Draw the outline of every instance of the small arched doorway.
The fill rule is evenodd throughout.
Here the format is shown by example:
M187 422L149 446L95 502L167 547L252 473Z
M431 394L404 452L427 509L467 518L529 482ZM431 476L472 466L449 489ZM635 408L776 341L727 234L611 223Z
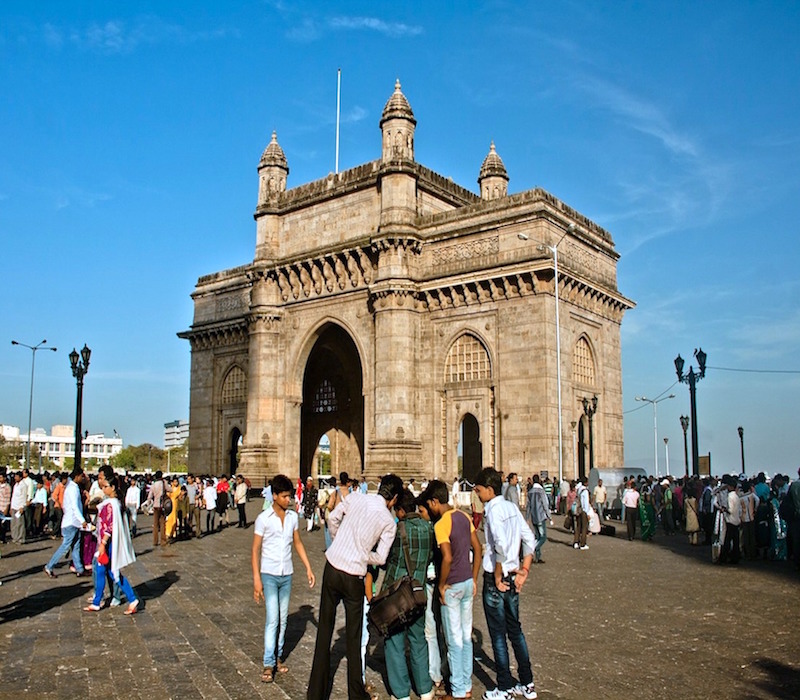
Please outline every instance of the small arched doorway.
M351 474L362 474L364 466L364 410L362 365L356 345L344 329L334 324L328 324L322 328L308 358L303 381L303 401L301 411L300 475L303 479L319 471L321 464L321 443L323 436L327 436L330 471L333 475L343 470Z
M238 427L234 427L230 435L228 468L228 472L231 476L235 474L238 468L239 460L239 454L243 441L242 434Z
M473 484L478 474L483 467L482 460L482 445L480 439L480 428L477 418L468 412L461 421L458 452L459 456L459 477L464 479Z

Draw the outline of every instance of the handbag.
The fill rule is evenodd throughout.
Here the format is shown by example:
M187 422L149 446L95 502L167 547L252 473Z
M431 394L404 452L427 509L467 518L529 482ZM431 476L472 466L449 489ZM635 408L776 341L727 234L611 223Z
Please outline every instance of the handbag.
M711 553L712 563L718 563L722 549L722 544L718 538L713 541L711 548Z
M368 614L368 619L377 629L381 636L387 637L410 625L423 615L427 607L427 597L424 586L413 578L414 570L410 558L405 523L401 521L398 525L400 532L406 566L408 573L393 583L379 594L372 598Z

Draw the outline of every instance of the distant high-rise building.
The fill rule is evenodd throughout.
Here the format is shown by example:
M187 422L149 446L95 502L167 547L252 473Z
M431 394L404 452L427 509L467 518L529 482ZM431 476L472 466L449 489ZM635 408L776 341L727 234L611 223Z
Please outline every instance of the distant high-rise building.
M183 445L189 436L189 422L184 420L175 420L164 424L164 448L169 449Z

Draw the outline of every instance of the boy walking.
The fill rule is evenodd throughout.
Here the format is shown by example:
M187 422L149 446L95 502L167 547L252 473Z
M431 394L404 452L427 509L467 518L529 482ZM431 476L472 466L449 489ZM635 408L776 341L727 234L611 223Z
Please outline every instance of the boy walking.
M304 547L299 535L297 513L289 508L293 489L291 481L286 476L278 475L272 479L273 499L271 506L261 512L256 520L251 559L254 585L254 598L256 602L265 601L266 613L262 682L273 682L275 673L285 673L289 670L282 659L287 622L293 570L292 559L292 544L296 547L298 555L305 566L310 587L314 587L315 579Z
M514 695L533 700L536 696L528 648L519 620L519 592L527 578L535 545L534 537L518 507L501 497L502 479L500 473L491 468L484 468L478 475L474 488L484 505L486 545L483 558L484 581L483 592L483 603L497 670L497 688L484 692L483 700L508 700ZM521 682L515 686L510 671L507 639L511 641ZM522 545L523 560L520 565L520 549Z

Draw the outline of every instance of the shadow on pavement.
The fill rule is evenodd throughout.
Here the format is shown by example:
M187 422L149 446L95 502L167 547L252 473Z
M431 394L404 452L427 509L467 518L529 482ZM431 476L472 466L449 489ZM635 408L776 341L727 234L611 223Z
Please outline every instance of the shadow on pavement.
M311 605L305 604L300 606L298 610L288 616L284 647L284 659L289 656L306 633L309 622L314 628L318 627L318 622Z
M137 594L142 600L146 601L155 599L159 597L175 583L180 580L180 576L174 571L167 571L162 575L136 585Z
M3 559L8 559L22 555L42 551L50 547L38 547L36 548L29 548L21 549L7 553L2 556Z
M800 697L800 671L785 664L768 658L764 658L754 661L754 666L770 676L768 680L758 680L754 683L758 688L778 698Z
M4 623L27 618L31 618L35 616L61 606L66 603L85 594L91 587L91 583L88 579L84 582L78 583L67 586L61 586L47 589L24 598L8 603L0 608L0 621Z

